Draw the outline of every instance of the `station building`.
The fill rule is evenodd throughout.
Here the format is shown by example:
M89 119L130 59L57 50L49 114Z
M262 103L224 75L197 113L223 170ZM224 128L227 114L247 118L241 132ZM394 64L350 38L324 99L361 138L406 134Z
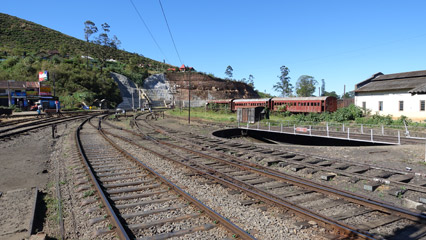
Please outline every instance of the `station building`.
M360 107L366 110L370 110L372 114L391 115L395 118L397 118L403 115L415 121L421 121L426 120L426 108L425 104L426 100L426 70L418 71L389 74L384 74L380 72L375 74L371 77L355 85L355 105Z
M0 81L0 106L9 107L9 99L11 105L15 105L20 108L24 110L29 110L29 107L33 105L42 98L41 93L44 94L46 90L40 89L40 85L39 82L27 82L21 81L8 80L4 81ZM45 96L48 97L49 93Z

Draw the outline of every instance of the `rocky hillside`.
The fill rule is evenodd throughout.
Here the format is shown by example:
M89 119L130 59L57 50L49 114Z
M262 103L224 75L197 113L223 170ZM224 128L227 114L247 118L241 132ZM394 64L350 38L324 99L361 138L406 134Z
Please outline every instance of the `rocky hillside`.
M166 77L169 82L171 87L175 87L179 94L176 94L177 99L181 100L180 97L181 94L183 99L187 99L189 86L188 87L189 80L191 84L190 89L194 99L200 99L204 100L217 99L244 98L258 98L259 96L252 87L244 83L235 81L225 80L218 78L214 78L210 76L204 74L192 72L185 73L166 73Z

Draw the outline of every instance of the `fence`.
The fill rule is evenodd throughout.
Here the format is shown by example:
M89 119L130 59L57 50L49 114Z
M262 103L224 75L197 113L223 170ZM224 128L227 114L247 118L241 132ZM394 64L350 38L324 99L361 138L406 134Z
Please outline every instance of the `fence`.
M307 122L299 123L288 121L282 121L278 122L270 121L265 122L249 123L237 122L239 128L253 129L296 134L334 138L340 139L362 141L377 142L391 144L401 144L401 137L419 139L426 139L426 134L423 132L410 132L408 128L397 126L371 125L359 124L332 123L310 124ZM388 142L379 139L383 137L393 137L394 141ZM389 128L394 127L396 128Z

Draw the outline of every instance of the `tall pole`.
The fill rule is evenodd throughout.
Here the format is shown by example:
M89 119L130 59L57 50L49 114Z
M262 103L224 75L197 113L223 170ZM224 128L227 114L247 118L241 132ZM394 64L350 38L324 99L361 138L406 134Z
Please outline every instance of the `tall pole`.
M191 100L191 93L190 95L191 86L190 77L188 77L188 86L189 84L188 93L189 99L188 106L189 104L188 115L188 124L190 124L190 116Z
M130 88L133 90L131 90L132 100L132 111L134 111L134 88Z
M7 80L8 94L8 107L12 106L11 105L11 100L10 87L9 80Z

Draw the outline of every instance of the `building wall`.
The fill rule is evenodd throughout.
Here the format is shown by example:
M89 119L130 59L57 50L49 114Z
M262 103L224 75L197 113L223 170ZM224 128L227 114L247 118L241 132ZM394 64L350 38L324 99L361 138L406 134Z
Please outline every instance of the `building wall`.
M356 93L355 100L355 105L363 108L363 102L367 103L366 104L366 109L370 110L372 115L373 114L377 113L381 115L387 115L389 114L396 118L400 117L402 115L406 116L414 121L421 121L426 120L426 111L420 111L420 100L426 100L426 95L412 95L406 91L402 91L396 92L385 92L363 93ZM403 111L399 111L399 101L403 101L404 107ZM379 101L383 101L383 110L379 112Z

